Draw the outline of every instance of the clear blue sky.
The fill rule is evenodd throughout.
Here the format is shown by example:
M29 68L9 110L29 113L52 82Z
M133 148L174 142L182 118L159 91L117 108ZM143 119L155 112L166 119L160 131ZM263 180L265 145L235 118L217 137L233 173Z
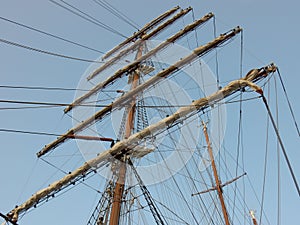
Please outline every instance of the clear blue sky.
M263 66L274 61L279 67L298 121L300 112L299 99L299 83L298 64L300 48L299 40L300 32L299 24L300 18L299 10L300 5L297 1L243 0L212 1L190 0L183 1L159 0L147 1L143 0L110 0L109 2L141 26L163 12L179 4L183 8L191 5L194 9L195 17L199 18L211 11L216 15L217 33L222 33L238 25L244 28L244 58L243 67L245 72L253 68ZM35 154L43 146L53 140L53 137L6 133L0 132L1 147L0 168L1 179L0 192L0 212L5 213L26 199L38 189L49 183L43 183L52 173L52 168L42 162L37 160ZM0 16L67 38L105 52L123 40L120 36L110 33L67 12L49 1L31 0L25 1L7 0L1 2ZM0 43L0 56L1 66L0 85L31 86L62 87L75 88L89 63L74 61L41 54ZM55 109L25 110L0 110L0 128L46 132L62 133L72 126L70 118L63 116L62 108ZM55 199L49 202L49 206L38 208L28 215L30 219L24 220L24 224L84 224L87 217L81 218L77 215L81 212L90 212L91 208L83 210L80 205L94 200L94 195L89 194L89 189L85 187L80 187L69 192L65 196L75 196L80 193L79 202L69 206L64 205L62 200ZM42 49L77 57L89 59L98 59L99 54L25 29L0 20L0 38ZM300 202L284 160L282 158L281 167L282 172L281 217L282 224L299 224L299 218ZM299 140L284 98L280 99L280 130L298 180L300 180L300 163ZM57 102L71 102L74 97L74 92L49 92L0 89L0 99ZM90 0L85 1L74 0L70 2L89 12L104 23L109 25L127 36L135 32L133 28L114 17L102 8L98 7ZM256 162L262 162L263 155L254 155L249 164L258 174L262 174L262 166L258 167ZM252 103L248 109L253 110L244 116L252 120L251 113L255 114L264 109L261 102L258 107ZM235 66L235 70L220 62L220 68L224 74L239 71L239 62ZM276 181L270 180L270 184L267 188L267 192L273 193L276 199ZM251 136L253 143L246 143L251 149L260 148L254 143L262 137L258 133L258 137ZM249 130L253 134L260 121L255 120ZM266 200L266 207L277 203L269 196ZM239 74L227 76L224 80L238 78ZM273 207L268 218L277 217ZM1 103L0 108L12 106ZM68 143L69 148L77 146ZM64 206L56 211L60 204ZM279 95L283 95L283 91L279 91ZM262 153L266 146L262 146ZM266 135L264 130L261 135ZM278 83L278 89L282 90ZM276 162L270 161L271 165ZM255 154L260 150L256 149Z

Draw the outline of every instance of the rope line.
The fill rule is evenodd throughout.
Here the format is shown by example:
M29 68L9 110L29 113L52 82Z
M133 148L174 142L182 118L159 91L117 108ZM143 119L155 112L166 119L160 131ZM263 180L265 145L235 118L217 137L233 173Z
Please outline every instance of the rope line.
M91 50L99 53L104 54L104 52L98 50L81 44L67 39L61 37L44 31L40 30L24 24L8 19L0 16L0 19L14 24L28 29L39 33L44 34L51 37L67 42L73 44L77 46L83 47L83 48Z
M136 29L139 30L139 25L137 24L124 14L119 10L117 9L109 3L107 1L103 0L92 0L97 4L101 6L101 7L105 9L109 12L114 15L118 18L131 26Z
M215 64L216 68L217 84L219 88L220 85L219 70L218 54L218 50L219 49L215 48ZM213 27L214 37L216 40L217 36L217 33L216 20L214 16L213 18Z
M17 133L33 135L48 136L53 136L58 137L62 136L62 134L48 133L44 132L28 131L22 130L10 129L0 128L0 132L13 133ZM96 132L97 138L96 136L97 140L98 141L102 141L99 139L104 136L101 136L97 133ZM74 135L75 139L80 139L80 134L79 136L75 137ZM96 140L94 139L85 139L88 140ZM109 142L112 140L114 139L110 139ZM100 138L98 139L97 137L98 137ZM104 141L106 141L105 139ZM116 141L115 139L114 141Z
M297 122L296 121L295 115L294 113L289 99L287 93L285 86L283 82L283 80L280 73L279 69L277 66L277 71L279 76L280 82L284 92L289 108L291 114L294 121L295 126L298 133L298 136L300 136L300 133Z
M299 196L300 196L300 189L295 175L293 170L289 159L283 143L275 122L269 107L266 99L262 94L262 98L266 108L268 112L268 114L274 129L276 134L284 156L287 164L288 166L289 171L292 177L294 184Z
M34 135L52 136L57 136L55 137L61 136L60 134L50 133L43 132L27 131L22 130L8 129L0 128L0 132L15 133L29 134Z
M58 87L54 87L36 86L24 86L6 85L0 85L0 88L15 89L20 89L37 90L58 91L90 91L89 89L73 88ZM118 92L118 90L101 90L101 92Z
M107 25L95 18L82 11L76 7L66 2L67 1L59 0L59 1L64 3L66 5L72 8L72 9L69 8L53 0L48 0L51 2L57 5L62 8L63 8L72 13L96 25L111 32L112 33L116 34L124 38L128 38L126 36L109 26ZM75 9L77 11L74 11ZM73 8L74 10L72 10Z
M40 105L36 107L31 107L29 108L49 107L63 107L71 105L68 103L62 103L48 102L28 101L7 100L0 99L0 103L16 104L33 105ZM170 108L189 107L196 107L196 105L190 106L192 105L182 105L178 104L180 105L149 105L137 106L137 108L139 107L152 108ZM95 103L98 101L92 102L86 102L90 104L80 104L75 106L86 107L106 107L109 105L103 104L93 104L91 103ZM233 101L228 101L221 104L228 104L240 102L241 100L231 100ZM248 101L253 100L259 98L257 97L252 97L254 98L243 99L242 101ZM0 110L9 109L18 109L18 107L14 108L5 108L7 107L1 108L0 106ZM21 110L21 108L24 109L24 107L19 107Z
M29 50L37 52L44 54L50 55L63 58L68 59L79 61L97 63L103 63L103 62L92 60L86 59L70 56L65 55L57 53L55 53L39 49L35 48L25 45L14 42L8 40L2 39L0 37L0 42L17 47L23 48Z
M262 189L261 200L260 215L259 219L259 223L260 225L262 224L263 212L264 207L265 193L266 186L267 168L268 157L269 143L269 120L267 119L266 131L266 135L265 152L264 162L263 175ZM270 98L270 84L269 82L268 89L268 101Z

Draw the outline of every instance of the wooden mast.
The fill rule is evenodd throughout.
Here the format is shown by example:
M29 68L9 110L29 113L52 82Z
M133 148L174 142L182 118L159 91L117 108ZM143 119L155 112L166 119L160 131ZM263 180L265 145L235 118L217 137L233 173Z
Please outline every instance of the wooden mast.
M165 12L153 20L148 23L142 28L138 31L136 32L130 37L125 40L121 43L105 54L102 58L103 59L105 59L109 57L118 51L131 42L135 41L135 39L137 39L146 32L152 29L158 24L165 20L167 18L174 13L181 7L177 6Z
M213 169L213 173L215 180L216 184L216 188L220 201L225 222L226 225L230 225L227 210L226 208L222 190L221 183L218 176L217 169L215 163L211 145L207 131L207 129L206 125L202 120L204 134L205 136L206 141L210 159L212 168Z
M181 11L171 18L165 22L149 33L148 34L144 34L140 39L133 43L133 45L132 45L120 52L114 57L110 59L104 64L100 67L98 68L91 74L87 77L87 80L91 80L93 78L98 74L125 56L129 53L138 49L141 44L146 40L148 40L159 34L161 32L167 27L171 25L177 20L185 15L190 12L192 8L190 6L189 8L181 10Z
M11 210L7 216L13 221L17 221L20 214L25 212L39 203L47 200L56 193L65 187L74 183L77 177L87 174L90 171L92 171L99 167L113 157L121 156L122 154L126 153L128 147L139 143L139 141L152 135L159 131L164 129L181 120L195 111L199 111L219 102L220 101L245 87L250 87L260 94L263 90L253 83L258 81L266 77L271 73L275 72L277 68L273 63L267 66L249 71L245 77L230 83L218 91L206 97L196 100L189 106L181 107L172 115L140 131L121 141L116 143L113 147L101 153L96 157L86 162L80 167L64 177L32 195L27 201Z
M65 114L71 110L75 107L81 104L87 99L100 91L110 84L114 82L118 79L124 76L129 71L131 71L138 67L139 64L145 60L149 59L149 58L176 41L181 38L189 32L193 31L195 29L199 26L206 22L215 15L211 14L213 13L208 13L208 14L201 18L188 25L178 32L167 39L156 47L145 54L138 59L140 60L136 60L131 63L130 63L117 71L111 76L91 89L90 91L78 98L72 103L67 107L64 110Z
M181 59L166 69L161 71L147 80L146 82L138 86L134 89L128 92L116 100L112 103L108 105L101 110L97 112L92 116L76 126L49 144L45 146L42 150L37 153L37 156L40 157L55 148L59 145L65 141L69 139L69 135L76 133L85 129L92 124L100 120L105 116L109 114L113 109L120 107L125 103L131 100L133 96L134 96L140 92L145 90L151 86L163 80L162 78L166 78L184 66L191 62L197 58L202 56L229 40L241 32L242 29L240 27L236 27L236 28L226 33L221 35L212 41L193 50L191 54Z
M123 155L119 160L121 160L118 162L119 166L117 169L118 170L118 177L116 185L114 191L112 206L109 225L118 225L119 223L123 194L125 185L126 171L126 165L127 161L126 159L127 155ZM126 139L131 136L132 132L134 128L135 113L136 109L136 95L132 100L129 107L125 129L125 134L124 138ZM138 85L140 74L138 70L135 70L133 74L132 73L133 78L132 79L131 90L135 89ZM136 60L137 60L142 56L143 46L144 45L140 45L136 56Z

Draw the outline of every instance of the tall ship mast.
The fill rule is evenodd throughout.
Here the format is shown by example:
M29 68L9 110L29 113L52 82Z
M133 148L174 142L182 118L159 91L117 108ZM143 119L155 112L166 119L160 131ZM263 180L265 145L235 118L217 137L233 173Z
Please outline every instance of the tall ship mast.
M72 115L74 126L40 149L36 154L39 159L47 160L47 156L59 155L62 147L70 142L76 143L86 162L67 172L59 179L35 192L22 203L12 208L9 212L0 214L6 224L22 224L22 220L31 210L38 211L42 205L82 184L92 188L86 182L93 179L98 181L97 199L86 222L87 225L153 224L267 224L266 212L260 212L260 222L255 216L252 203L248 205L244 186L248 170L240 165L237 158L233 157L232 150L223 148L224 129L226 109L224 107L229 103L263 99L280 147L284 154L290 174L298 192L297 180L282 141L265 94L266 85L276 75L278 68L274 63L259 65L242 75L237 73L234 79L222 84L218 80L211 84L213 73L203 59L218 49L225 48L242 33L242 28L238 26L212 38L209 42L198 44L192 51L185 51L176 44L214 20L214 14L210 12L175 31L170 29L180 20L193 11L191 7L184 9L174 7L155 18L129 37L106 53L88 69L82 85L92 84L88 90L78 91L74 100L64 108L64 114ZM161 42L153 40L165 31L169 36ZM64 209L67 216L72 215L72 209Z

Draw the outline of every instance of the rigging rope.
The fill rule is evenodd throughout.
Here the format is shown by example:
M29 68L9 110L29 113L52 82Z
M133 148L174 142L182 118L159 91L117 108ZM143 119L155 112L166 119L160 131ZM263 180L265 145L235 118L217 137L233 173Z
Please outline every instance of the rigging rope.
M240 46L240 78L242 78L243 71L244 53L244 39L243 30L241 31ZM244 153L243 138L242 129L239 131L241 132L240 137L241 152L242 168L244 172L245 170L244 171L245 164L244 157ZM243 184L243 196L242 194L243 200L243 205L245 211L246 205L246 196L245 179L242 180ZM242 92L240 95L240 100L242 100ZM242 101L240 104L240 111L242 106ZM244 216L244 224L246 223L246 219ZM246 211L243 212L246 213Z
M62 135L52 133L38 132L30 131L18 130L12 129L8 129L0 128L0 132L15 133L27 134L36 135L40 135L55 136L60 136Z
M83 47L83 48L91 50L99 53L104 54L104 52L98 50L81 44L67 39L61 37L44 31L34 28L31 26L25 25L15 21L2 17L0 17L0 19L19 26L26 28L30 30L35 31L39 33L44 34L51 37L67 42L73 44L77 46Z
M196 45L199 46L199 42L198 38L197 29L194 29L195 37L196 41ZM196 21L194 10L192 7L192 17L193 21Z
M29 107L31 108L50 107L62 107L69 106L69 103L48 102L30 101L24 101L10 100L0 99L0 103L16 104L33 105L40 105L36 107ZM175 105L158 105L154 104L152 105L138 105L135 107L140 108L138 107L145 108L173 108L186 107L190 107L190 105L181 104ZM86 102L86 104L80 104L76 106L87 107L105 107L108 105L102 104L93 104L91 103L96 103L103 100L98 100L96 101ZM228 104L240 102L240 100L233 100L231 101L227 101L218 105L224 104ZM0 106L0 110L5 109L23 109L26 107L10 108L1 108ZM256 99L259 97L255 97L251 98L244 99L241 101L247 101ZM105 101L111 100L109 99L105 99Z
M294 113L289 99L287 93L285 86L283 82L283 80L280 73L278 66L277 68L277 72L279 76L281 85L283 89L285 95L289 108L291 114L294 121L295 126L298 133L298 136L300 136L300 133L297 122L296 121Z
M78 16L100 27L105 29L110 32L118 35L124 38L126 38L128 37L124 35L111 27L107 25L95 18L82 11L76 7L72 5L71 4L66 2L67 1L59 0L59 1L64 3L66 5L74 9L74 10L71 9L53 0L48 0L51 2L55 4ZM75 10L77 11L74 11ZM84 15L86 16L83 16Z
M165 220L161 215L161 213L159 209L156 205L149 191L146 187L138 173L133 164L130 158L128 162L132 169L137 180L145 198L156 222L158 224L167 224Z
M294 184L299 196L300 196L300 189L295 175L290 162L286 151L280 135L273 117L271 111L269 107L266 99L264 95L262 95L262 98L265 106L268 112L268 114L274 129L278 139L280 145L285 159L288 166L289 171L292 177Z
M22 89L35 90L39 90L56 91L91 91L87 89L76 88L72 88L58 87L53 87L35 86L24 86L6 85L0 85L0 88L15 89ZM118 92L118 90L101 90L101 92Z
M10 129L0 128L0 132L13 133L28 134L32 135L49 136L61 137L62 136L61 134L49 133L44 132L28 131L22 130ZM108 142L117 141L110 138L106 138L101 135L93 130L96 134L96 136L94 137L87 136L83 136L77 135L79 136L73 135L75 136L70 136L70 138L77 139L92 140L97 141L101 141Z
M137 24L133 21L127 16L119 10L117 9L108 2L104 0L93 0L94 2L102 7L118 18L120 19L134 28L138 30L139 30L139 25Z
M277 225L280 225L281 211L281 186L280 181L281 183L280 174L281 176L280 171L281 170L280 163L281 158L280 157L280 147L278 141L277 144L276 148L277 152ZM279 113L278 100L278 96L277 81L274 76L274 84L276 103L276 122L279 126Z
M57 53L55 53L39 49L35 48L25 45L14 42L8 40L2 39L0 37L0 42L10 45L22 48L33 51L41 53L58 57L74 60L86 62L95 63L105 63L99 61L86 59L75 57L65 55Z
M220 86L219 71L218 55L218 48L215 48L215 59L216 69L217 83L218 87ZM215 40L217 38L217 34L216 21L215 16L213 18L213 22L214 36Z
M263 179L262 189L261 202L260 212L259 223L260 225L262 224L263 210L264 206L265 192L266 181L267 169L268 156L269 144L269 120L267 119L266 135L265 152L264 162ZM270 83L268 83L268 101L270 98Z
M242 131L241 133L242 127L242 102L243 96L241 91L240 95L239 112L239 116L238 131L237 146L236 163L235 174L236 178L238 175L238 170L240 154L240 149L242 138ZM232 221L234 221L235 212L235 208L236 198L237 183L235 183L234 188L234 193L233 206L232 217Z

